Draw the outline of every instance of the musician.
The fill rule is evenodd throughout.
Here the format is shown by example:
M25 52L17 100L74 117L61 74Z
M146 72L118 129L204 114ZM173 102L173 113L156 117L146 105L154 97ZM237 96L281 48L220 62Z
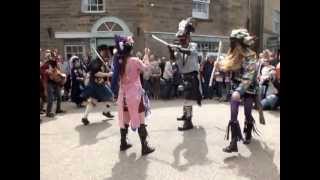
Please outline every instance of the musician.
M248 31L245 29L236 29L232 31L230 37L230 48L228 52L226 57L221 61L215 63L215 66L219 67L222 71L227 72L233 72L232 83L235 88L233 91L230 104L231 108L231 118L228 124L227 131L227 140L229 137L229 131L231 127L231 141L229 146L223 148L223 151L229 153L234 152L238 152L237 141L243 140L243 144L249 144L251 140L252 136L252 131L256 131L254 125L255 121L252 115L252 109L254 100L257 93L257 89L258 85L256 81L257 76L258 64L256 53L249 48L254 44L254 37L249 35ZM241 98L243 98L245 119L244 128L245 139L243 139L238 119L237 120L239 108Z
M191 18L187 18L189 19L183 20L179 23L179 29L177 33L176 32L176 37L179 39L180 47L168 46L169 48L171 59L176 59L176 62L182 75L183 81L183 88L185 100L183 106L183 115L176 120L184 121L183 127L178 127L178 131L183 131L188 130L193 128L192 117L192 107L193 103L192 100L196 100L197 103L200 107L201 105L202 96L200 90L200 84L198 76L199 74L199 64L198 59L197 44L192 42L191 41L190 33L195 30L191 23Z
M89 69L88 67L90 77L88 86L86 87L81 95L81 97L87 100L86 110L82 119L82 123L87 126L90 122L88 120L88 116L93 107L99 102L112 101L113 99L113 94L110 88L107 86L106 82L110 76L111 78L112 76L112 72L108 72L107 73L108 69L106 62L108 62L109 57L109 48L105 45L100 45L98 48L98 52L103 60L99 59L99 57L98 57L89 64ZM105 116L109 118L113 118L114 117L110 112L109 108L111 107L108 103L106 106L108 110L107 111L102 113Z
M56 72L60 70L58 64L56 56L55 58L55 54L53 51L47 50L45 56L46 61L41 67L41 72L43 83L44 91L47 98L47 103L46 116L49 117L54 117L55 115L52 111L53 100L57 99L56 113L65 113L65 111L61 109L61 90L63 85L64 84L56 80L56 76L60 74Z

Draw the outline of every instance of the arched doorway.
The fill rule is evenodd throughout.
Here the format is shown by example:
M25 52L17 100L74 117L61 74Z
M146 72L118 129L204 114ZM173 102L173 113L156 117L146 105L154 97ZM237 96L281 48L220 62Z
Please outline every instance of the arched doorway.
M116 17L103 17L96 21L96 23L92 26L91 33L90 45L91 49L92 47L96 48L98 46L102 44L105 44L109 46L114 46L114 36L115 34L128 36L134 34L132 33L131 33L128 27L124 21Z

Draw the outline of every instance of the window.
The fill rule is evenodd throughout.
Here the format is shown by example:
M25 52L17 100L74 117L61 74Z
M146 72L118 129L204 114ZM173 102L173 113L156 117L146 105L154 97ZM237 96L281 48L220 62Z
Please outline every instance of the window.
M77 56L81 59L83 59L85 56L85 46L83 45L65 45L65 58L69 60L73 55Z
M219 43L217 42L196 42L197 44L197 51L201 52L205 51L208 52L216 52L218 51L218 47Z
M97 29L98 32L102 32L107 31L107 32L118 31L123 31L122 27L118 24L114 22L104 22L104 23L100 25Z
M98 13L105 12L105 0L81 0L82 2L82 12L91 13Z
M208 19L209 17L209 8L210 0L193 0L192 5L192 17L202 19Z
M276 10L274 10L273 13L272 21L273 27L273 32L279 34L280 34L280 11Z

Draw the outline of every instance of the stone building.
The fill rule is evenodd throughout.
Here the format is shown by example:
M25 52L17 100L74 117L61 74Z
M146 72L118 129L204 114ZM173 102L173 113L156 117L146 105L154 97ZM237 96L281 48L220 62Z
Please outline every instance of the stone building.
M264 5L264 20L263 39L263 47L271 50L275 52L279 49L280 49L280 0L265 0Z
M248 28L253 23L250 19L250 0L146 0L40 0L40 47L45 48L51 48L56 47L67 59L72 55L86 56L87 53L93 53L91 48L101 44L114 45L113 38L115 34L126 35L133 35L135 40L135 51L143 51L143 47L150 47L153 52L158 56L168 56L168 51L166 47L152 39L150 35L154 34L170 43L174 41L179 22L184 18L192 16L194 20L196 31L192 36L194 41L198 43L198 49L200 53L205 52L215 52L219 41L223 40L223 52L226 52L228 45L228 37L232 29L241 27Z

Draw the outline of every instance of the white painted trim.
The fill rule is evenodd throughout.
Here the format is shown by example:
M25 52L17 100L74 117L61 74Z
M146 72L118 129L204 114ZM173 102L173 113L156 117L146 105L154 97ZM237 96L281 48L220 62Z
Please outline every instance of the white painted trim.
M89 38L91 37L91 33L89 32L55 32L55 38L69 39L82 38Z
M75 47L73 46L79 47L79 46L83 48L83 52L82 50L83 54L84 57L86 54L86 50L85 45L75 44L71 44L73 45L64 45L64 51L65 59L67 59L67 47ZM69 59L68 60L69 62Z
M207 6L205 7L207 11L207 13L206 13L199 11L197 10L199 9L194 9L192 6L192 16L193 18L202 19L209 19L209 15L210 11L209 13L210 7L210 0L209 1L207 0L193 0L193 3L204 4Z
M88 0L81 0L81 11L82 13L93 14L105 13L106 11L106 2L107 1L103 0L102 7L103 5L103 10L98 11L100 10L93 11L89 10L85 10L83 9L89 6ZM87 2L84 2L85 1Z
M98 32L97 30L100 26L101 25L106 22L113 22L119 24L125 33L126 32L128 34L132 34L129 29L125 22L121 19L116 17L110 16L101 18L98 20L96 22L93 26L92 25L91 32L96 33L94 32Z
M115 34L125 36L131 36L132 34L131 32L117 31L114 31L110 32L56 32L55 34L55 38L60 39L77 39L86 38L84 39L91 38L101 38L110 37L114 37Z
M82 13L91 14L95 14L104 13L107 11L105 10L101 11L82 11Z

